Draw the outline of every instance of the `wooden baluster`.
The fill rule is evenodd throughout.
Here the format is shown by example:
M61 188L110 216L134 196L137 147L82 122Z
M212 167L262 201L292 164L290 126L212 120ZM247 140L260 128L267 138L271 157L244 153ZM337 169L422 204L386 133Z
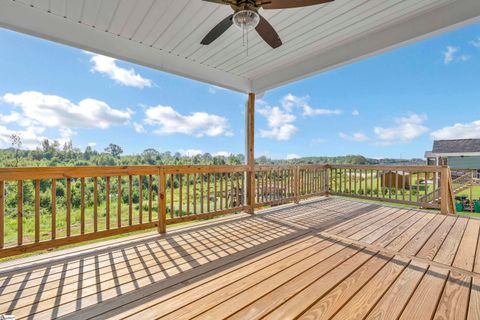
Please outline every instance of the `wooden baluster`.
M158 203L158 229L159 233L163 233L162 234L166 232L166 175L164 170L160 170L159 178L159 182Z
M246 175L242 174L241 179L241 189L242 191L245 190L245 176ZM242 205L245 206L246 204L245 200L244 193L242 193Z
M236 172L235 174L236 184L236 194L235 199L236 203L236 207L240 207L242 204L242 200L241 202L242 196L240 194L239 181L239 177L240 173ZM258 181L257 182L258 184Z
M213 173L213 178L214 188L213 192L214 190L214 211L217 211L217 173Z
M122 224L121 210L122 196L122 178L123 177L119 176L117 178L117 228L120 228Z
M420 178L420 174L421 173L417 172L416 177L416 187L417 191L416 196L417 196L416 201L418 203L420 199L420 184L419 180Z
M152 201L153 203L153 179L152 175L149 175L148 184L148 212L149 222L152 222L153 217L152 219L153 204Z
M234 178L234 174L233 172L229 174L230 178L230 207L233 208L234 208L234 198L235 190ZM255 177L253 174L253 178Z
M179 183L179 217L182 217L183 215L183 175L181 174L178 175Z
M270 197L269 201L272 202L274 199L274 178L273 171L272 167L269 171L269 177L270 181L269 185L270 193L269 191Z
M359 194L357 192L357 169L354 169L354 195L355 195Z
M427 197L428 193L428 172L425 172L424 175L424 184L425 190L424 194L425 198ZM472 202L471 205L473 205L473 200L471 197L470 201Z
M261 181L262 185L261 189L261 202L264 203L266 201L265 196L266 196L266 192L265 175L265 170L262 170L261 173Z
M34 239L37 244L40 240L40 180L36 180L35 183L35 198L34 227L34 232L35 234Z
M0 181L0 248L1 250L4 246L5 238L5 226L4 228L5 222L5 183L4 181Z
M128 220L129 226L131 226L133 222L133 176L129 175L129 188L128 193L129 191L128 198Z
M105 216L106 224L106 230L109 230L110 228L110 194L111 196L110 187L110 178L108 175L106 178L106 218Z
M364 191L366 197L367 195L368 197L368 171L369 170L365 169L365 193Z
M56 239L56 179L52 179L51 192L51 238L52 240Z
M349 192L351 195L352 191L352 169L349 168L348 171L349 169Z
M201 205L200 210L203 215L204 212L204 177L205 177L204 173L200 173L200 207Z
M223 208L223 175L221 172L219 175L219 184L220 204L220 210L224 209Z
M170 174L170 215L172 219L175 217L174 198L174 194L175 188L174 183L175 185L174 173Z
M276 169L277 168L273 168L272 170L273 188L273 201L279 200L278 199L278 173Z
M399 175L397 169L395 172L395 200L398 200L398 177Z
M17 244L22 246L23 242L23 181L19 179L17 187L17 239Z
M187 215L190 215L190 175L188 174L186 174L186 210Z
M260 203L261 202L260 187L260 175L261 171L256 171L254 175L256 187L256 203ZM237 192L237 196L238 198L238 194Z
M228 209L228 173L224 173L225 188L224 193L224 208L227 209Z
M197 176L195 172L193 175L193 201L194 215L198 214L197 213Z
M97 232L98 230L98 178L96 177L94 177L94 209L93 215L94 232Z
M138 186L139 190L139 224L142 224L143 222L143 176L141 175L139 175L139 182Z
M210 205L211 191L210 182L211 178L210 173L207 173L207 212L210 213L211 211L211 203Z
M81 178L81 218L80 233L83 235L85 232L85 178Z

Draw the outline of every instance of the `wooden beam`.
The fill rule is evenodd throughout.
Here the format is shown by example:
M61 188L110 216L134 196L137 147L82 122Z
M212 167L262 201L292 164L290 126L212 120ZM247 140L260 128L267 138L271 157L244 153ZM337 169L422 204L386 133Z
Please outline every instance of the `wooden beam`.
M254 124L255 102L255 93L249 93L248 96L246 118L246 163L248 167L247 178L247 206L248 208L247 212L253 214L255 206L255 170L254 147Z

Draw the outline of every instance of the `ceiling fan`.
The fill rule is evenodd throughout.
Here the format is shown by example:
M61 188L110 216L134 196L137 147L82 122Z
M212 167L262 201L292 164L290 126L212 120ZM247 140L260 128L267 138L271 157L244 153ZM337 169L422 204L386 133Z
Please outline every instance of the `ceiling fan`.
M284 9L310 6L330 2L335 0L202 0L219 4L230 5L234 12L219 23L205 36L201 42L202 45L209 45L219 37L234 24L245 33L254 28L263 40L274 49L282 45L282 41L276 31L268 21L258 13L259 8L268 9Z

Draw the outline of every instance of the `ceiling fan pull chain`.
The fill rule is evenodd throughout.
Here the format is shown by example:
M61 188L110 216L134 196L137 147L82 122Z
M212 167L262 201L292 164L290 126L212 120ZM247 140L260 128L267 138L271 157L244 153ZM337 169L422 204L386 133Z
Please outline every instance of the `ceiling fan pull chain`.
M247 51L246 49L247 53L247 58L249 54L249 30L247 30Z

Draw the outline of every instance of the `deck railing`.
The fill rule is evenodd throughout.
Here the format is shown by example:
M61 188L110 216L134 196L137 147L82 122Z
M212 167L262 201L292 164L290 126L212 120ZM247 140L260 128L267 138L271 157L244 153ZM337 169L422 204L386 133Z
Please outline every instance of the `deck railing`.
M50 248L152 228L157 228L160 233L166 232L166 225L199 219L204 219L235 212L249 211L253 208L299 201L308 197L330 194L417 205L421 206L421 193L435 190L436 186L447 174L444 167L395 167L316 165L255 166L254 174L255 182L253 192L247 192L246 176L249 171L249 166L154 166L7 168L0 169L0 258L31 251ZM408 173L399 185L400 172ZM251 202L246 197L250 194L254 196Z
M440 209L444 212L452 213L454 210L452 186L449 167L436 166L360 166L338 165L330 165L329 184L329 194L337 195L411 205L426 208L431 208ZM444 197L445 201L433 202L427 201L428 195L437 189Z

